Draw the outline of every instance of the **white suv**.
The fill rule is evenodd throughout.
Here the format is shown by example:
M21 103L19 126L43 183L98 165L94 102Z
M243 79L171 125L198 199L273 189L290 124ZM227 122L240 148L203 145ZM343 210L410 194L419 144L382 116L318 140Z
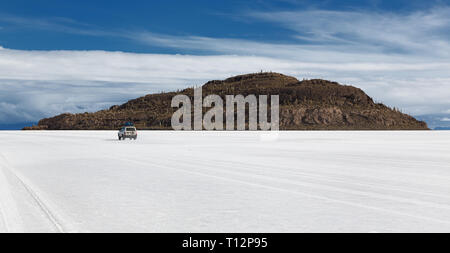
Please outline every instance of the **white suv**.
M137 131L135 127L133 126L124 126L120 131L119 129L118 136L119 140L123 140L127 138L136 140L137 138Z

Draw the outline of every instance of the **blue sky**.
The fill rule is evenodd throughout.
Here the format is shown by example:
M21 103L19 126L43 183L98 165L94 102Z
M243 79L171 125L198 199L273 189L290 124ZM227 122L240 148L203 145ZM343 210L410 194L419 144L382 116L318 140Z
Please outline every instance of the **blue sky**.
M123 31L146 32L179 36L193 35L217 38L231 38L270 42L299 43L292 35L291 30L274 22L249 18L247 13L258 12L273 12L305 10L355 11L406 13L446 5L444 1L417 1L413 0L381 1L374 0L370 1L351 0L335 1L306 1L286 0L272 1L264 0L250 1L234 0L214 1L208 0L186 1L180 0L126 1L78 1L68 0L64 1L52 0L33 1L15 0L1 3L0 13L3 17L0 22L2 26L0 41L0 45L7 48L26 50L96 50L121 51L143 53L194 53L190 48L184 48L170 49L136 42L126 38L112 35ZM314 22L314 20L305 20L301 22ZM194 52L205 54L209 52Z
M357 86L363 89L376 100L401 109L414 115L437 114L447 120L450 109L450 1L311 1L279 0L239 1L235 0L221 1L33 1L0 1L0 124L30 122L59 113L93 111L151 92L175 89L202 83L211 79L221 79L232 75L263 70L276 71L302 78L323 78Z

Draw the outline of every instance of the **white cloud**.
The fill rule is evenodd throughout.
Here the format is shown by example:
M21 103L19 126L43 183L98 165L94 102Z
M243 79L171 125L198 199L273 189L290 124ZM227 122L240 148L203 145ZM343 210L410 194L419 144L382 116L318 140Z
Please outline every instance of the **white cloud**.
M76 112L95 111L106 108L110 105L120 103L130 98L134 98L140 96L144 93L149 93L159 91L157 88L149 85L142 86L141 84L131 83L95 82L89 81L57 81L13 80L0 80L0 112L0 123L28 122L35 121L41 118L58 114L64 112Z
M3 79L44 81L49 80L63 80L117 82L152 83L163 84L177 84L187 82L203 81L207 79L225 77L234 74L258 71L262 69L287 71L291 73L303 63L293 65L293 61L252 56L229 56L225 55L211 56L145 54L99 51L26 51L5 49L0 54L0 75Z
M310 62L325 63L329 62L346 63L395 63L397 64L415 62L421 62L425 59L430 62L439 63L442 62L434 57L412 54L406 55L399 52L393 52L387 53L379 47L368 45L364 46L360 45L344 45L332 44L328 45L294 44L283 44L260 42L238 39L216 38L193 36L171 36L145 32L141 32L126 36L149 45L155 45L160 47L197 50L208 53L251 56L264 56L274 58L297 60L302 60Z
M69 18L60 17L44 18L34 18L24 17L0 13L0 22L8 24L8 28L14 29L16 27L31 29L36 30L46 30L56 32L61 32L75 34L79 34L93 36L115 36L120 34L103 30L95 26L77 21Z
M246 15L254 18L276 23L295 32L293 36L301 40L313 42L317 45L327 46L333 45L346 51L357 52L377 52L387 54L394 52L399 52L405 55L418 55L428 58L448 58L450 54L450 49L448 29L450 28L450 7L445 6L403 14L360 11L338 11L316 10L277 12L253 12Z
M253 12L242 14L245 18L277 24L283 28L293 31L289 36L299 40L288 43L266 43L239 39L219 38L213 38L198 36L176 36L157 34L149 32L129 33L122 33L123 36L149 44L172 48L189 49L226 54L254 55L284 58L304 59L317 62L332 61L347 62L386 61L403 62L429 60L448 62L450 55L450 7L445 6L422 11L418 11L404 14L360 11L337 11L315 10L275 12Z
M445 117L441 119L441 121L448 122L450 122L450 118L446 117Z

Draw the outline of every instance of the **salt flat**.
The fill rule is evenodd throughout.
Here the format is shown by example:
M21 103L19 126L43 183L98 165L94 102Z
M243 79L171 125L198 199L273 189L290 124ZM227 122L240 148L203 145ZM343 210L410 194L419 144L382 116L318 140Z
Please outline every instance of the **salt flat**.
M391 131L373 132L369 131L263 132L186 132L140 131L137 141L117 141L116 131L0 131L0 231L7 232L233 232L450 232L450 131Z

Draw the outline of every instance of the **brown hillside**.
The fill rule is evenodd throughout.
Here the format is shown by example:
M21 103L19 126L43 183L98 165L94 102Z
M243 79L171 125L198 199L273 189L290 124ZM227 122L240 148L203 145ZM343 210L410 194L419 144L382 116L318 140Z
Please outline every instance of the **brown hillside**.
M210 81L203 85L203 95L216 94L223 98L227 95L235 95L239 94L246 95L252 94L259 95L280 95L280 129L285 130L421 130L428 129L426 123L381 104L376 103L360 89L350 86L341 85L337 83L318 79L299 81L295 78L276 73L259 73L236 76L222 81ZM178 94L186 94L193 100L193 87L177 92L152 94L128 101L127 103L94 113L70 114L63 114L39 121L38 125L26 129L74 130L117 129L121 127L124 122L133 121L139 129L171 129L171 117L176 108L171 108L170 104L172 97Z

